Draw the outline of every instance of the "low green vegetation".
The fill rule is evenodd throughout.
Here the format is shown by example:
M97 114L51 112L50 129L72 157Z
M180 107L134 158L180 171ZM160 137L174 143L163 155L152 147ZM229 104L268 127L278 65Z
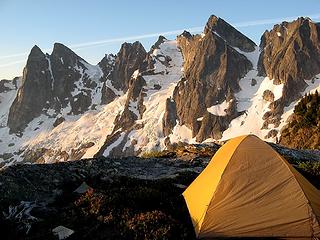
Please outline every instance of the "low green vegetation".
M151 151L142 153L141 157L144 158L157 158L166 157L166 152L164 151L158 151L155 150Z
M297 165L297 167L305 172L306 172L314 176L316 176L320 177L320 161L309 161L305 162L299 162Z
M294 112L299 118L291 123L291 126L296 125L296 127L304 127L317 126L320 122L320 97L318 93L318 91L317 91L313 94L308 94L301 99L299 103L295 106Z
M294 113L290 121L281 132L280 144L288 147L302 149L320 149L320 97L317 91L314 93L305 95L294 108Z

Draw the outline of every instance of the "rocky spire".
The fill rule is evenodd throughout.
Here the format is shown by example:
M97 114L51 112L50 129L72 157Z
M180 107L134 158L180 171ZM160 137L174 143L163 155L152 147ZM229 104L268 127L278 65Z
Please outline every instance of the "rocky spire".
M52 53L50 56L50 65L52 73L53 83L52 85L55 97L60 102L56 104L63 106L66 106L67 102L64 100L71 97L70 93L74 90L74 83L80 79L82 75L82 70L78 69L85 69L83 63L87 62L84 60L67 47L60 43L55 43Z
M137 41L133 43L126 43L122 44L121 48L115 60L114 72L112 72L111 79L114 87L119 90L126 92L129 86L129 82L132 75L134 71L138 69L143 68L143 63L147 56L147 52L146 51L140 42Z
M52 98L52 94L51 87L52 82L51 73L49 69L49 64L48 60L46 56L41 50L38 46L34 46L31 51L28 58L26 66L24 69L22 80L22 85L18 91L17 95L10 109L8 120L8 125L11 132L18 132L22 130L33 118L41 114L42 110L46 105L48 100L49 102Z
M299 18L291 23L285 22L275 25L273 29L264 33L261 39L260 48L262 51L260 55L258 67L260 75L267 76L277 84L284 83L283 93L283 97L287 103L288 103L300 96L300 92L304 90L306 84L304 80L313 78L312 77L316 74L320 73L320 27L307 18Z
M256 44L251 40L236 29L228 23L221 18L220 18L213 15L211 16L210 16L204 30L204 34L206 34L210 32L214 32L216 33L220 36L231 46L236 47L245 52L251 52L255 50Z
M235 113L233 104L230 105L229 113L227 117L220 118L209 113L206 109L220 102L221 103L226 100L231 102L234 93L240 90L238 82L252 67L251 62L243 55L236 51L233 47L228 44L229 40L223 39L220 34L215 33L219 31L222 35L224 30L218 30L222 26L228 26L223 20L222 24L216 17L212 16L209 20L204 35L196 35L192 36L189 32L185 32L177 38L180 47L184 58L184 72L185 78L180 81L175 89L173 98L176 104L177 114L181 125L185 125L192 129L193 136L197 136L197 141L202 141L207 138L212 137L217 138L221 137L221 133L225 128L232 117L235 117ZM210 114L211 121L199 121L198 119ZM198 130L205 128L205 130L200 131ZM235 30L230 30L232 34ZM248 46L246 49L251 50ZM240 32L236 34L242 35ZM207 125L202 127L205 123Z

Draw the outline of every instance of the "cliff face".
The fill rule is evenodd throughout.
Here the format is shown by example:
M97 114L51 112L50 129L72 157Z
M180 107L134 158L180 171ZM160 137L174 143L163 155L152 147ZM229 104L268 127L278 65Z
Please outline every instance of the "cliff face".
M114 70L111 75L111 80L113 83L114 87L125 92L129 89L129 82L134 71L138 69L143 68L142 64L147 57L147 53L144 48L140 42L134 42L133 44L129 43L124 43L121 48L115 60L115 65Z
M248 51L256 46L244 36L222 20L213 16L210 17L203 34L193 36L189 33L185 32L177 38L178 43L181 49L184 59L184 77L179 83L174 92L174 98L177 108L177 114L181 125L184 124L192 129L193 134L198 141L202 141L209 137L216 138L220 138L222 131L226 129L231 119L238 115L234 110L234 93L240 90L238 82L252 67L251 62L243 55L233 48L233 46L239 46L242 42L246 42L244 49ZM225 101L230 103L226 113L223 117L209 113L207 109L214 105L221 103ZM228 35L226 31L230 31L232 34ZM203 121L197 120L203 116ZM227 36L226 40L222 36Z
M10 108L9 116L8 121L8 126L12 132L18 132L24 129L27 123L28 123L34 118L40 115L47 102L52 100L52 85L53 79L51 78L51 74L49 66L49 61L46 55L41 51L39 47L34 46L31 51L25 68L24 68L22 80L22 85L19 89L16 97L13 103Z
M290 23L286 22L273 26L275 27L270 31L265 32L262 37L260 46L261 52L258 66L259 74L274 79L275 84L283 83L283 100L286 104L298 98L306 86L305 79L309 80L310 79L320 72L320 27L307 18L300 18Z
M206 25L204 30L204 34L206 34L210 32L214 32L226 41L230 46L235 47L245 52L251 52L255 50L255 48L256 44L251 40L236 29L228 23L221 18L212 15L209 19Z

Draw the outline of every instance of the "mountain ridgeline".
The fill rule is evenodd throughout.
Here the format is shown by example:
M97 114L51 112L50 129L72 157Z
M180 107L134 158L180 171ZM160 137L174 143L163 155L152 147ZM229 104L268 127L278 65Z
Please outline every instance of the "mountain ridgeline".
M181 142L189 143L227 139L242 134L253 133L268 141L275 142L279 140L295 105L305 94L320 88L320 26L307 18L299 18L292 22L285 22L275 25L273 29L264 33L259 46L221 18L211 16L204 28L203 33L194 35L186 31L177 36L176 40L169 40L161 35L150 51L146 51L140 42L124 43L116 55L108 54L96 65L91 65L63 44L56 43L51 54L46 54L37 46L32 48L21 78L0 81L0 167L18 162L53 162L103 156L127 156L165 149L171 145Z

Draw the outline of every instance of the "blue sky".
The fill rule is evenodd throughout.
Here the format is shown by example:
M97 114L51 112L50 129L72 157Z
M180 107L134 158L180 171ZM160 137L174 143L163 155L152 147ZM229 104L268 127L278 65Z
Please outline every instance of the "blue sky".
M15 76L21 75L29 50L36 44L45 51L50 53L54 42L60 42L74 49L76 53L94 65L107 53L116 53L119 49L122 41L114 40L121 38L133 41L135 36L140 36L140 40L147 50L155 42L157 33L200 27L202 28L211 14L221 17L230 23L237 25L239 30L258 43L264 30L272 28L273 23L289 17L304 16L310 16L316 21L320 21L320 0L302 0L278 0L258 1L248 0L244 1L234 0L225 1L203 0L191 1L187 0L181 1L167 0L157 1L145 0L137 1L68 0L0 0L0 21L2 34L0 40L0 79L5 78L9 79ZM85 44L86 48L79 49L78 44ZM154 34L154 37L142 37L147 34ZM102 44L90 44L94 42L102 42L106 42ZM166 37L175 38L176 33Z

